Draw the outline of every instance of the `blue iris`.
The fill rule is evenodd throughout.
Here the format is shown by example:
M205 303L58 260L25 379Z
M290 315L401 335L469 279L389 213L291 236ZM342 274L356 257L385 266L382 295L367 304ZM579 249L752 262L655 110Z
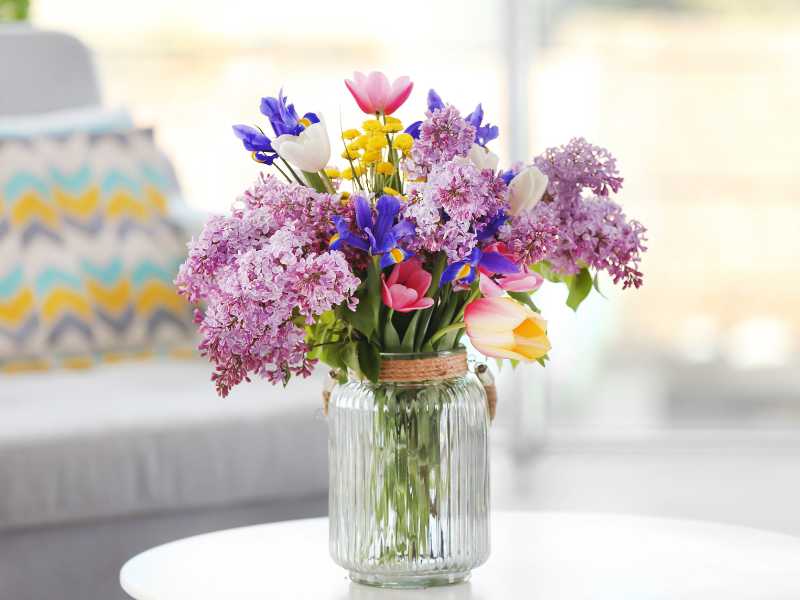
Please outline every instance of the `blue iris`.
M268 118L276 136L285 135L285 134L297 136L302 132L305 127L300 121L300 118L293 104L288 104L288 98L284 96L281 89L277 98L271 97L266 97L262 98L260 108L261 112ZM319 122L318 116L314 113L307 113L302 117L308 120L311 124Z
M475 110L464 119L476 128L476 132L474 141L481 146L485 147L487 143L499 137L499 127L489 124L483 125L484 112L480 103ZM428 94L427 101L429 111L433 112L434 110L444 108L445 104L435 90L431 89Z
M415 140L419 139L420 133L420 129L422 125L423 121L416 121L407 127L404 132L412 136Z
M508 169L510 170L502 171L499 176L508 186L510 183L516 175L516 174L512 169Z
M359 230L365 234L366 239L357 235L350 230L345 220L337 216L334 221L337 231L331 240L330 247L339 250L344 243L368 252L372 255L381 255L380 264L381 268L402 262L412 255L398 246L398 242L401 238L413 235L415 231L414 225L406 220L395 221L400 209L400 200L392 195L381 195L376 204L377 218L373 219L372 210L368 201L359 195L353 198L356 215L356 224Z
M428 109L431 113L435 110L444 108L445 105L441 98L438 94L434 89L430 89L428 93L427 100Z
M481 146L485 147L487 143L499 137L499 127L490 124L482 125L484 114L481 103L479 103L474 111L467 116L465 120L476 128L475 142Z
M502 225L506 222L508 218L504 211L499 211L495 217L476 232L477 239L482 242L494 237L494 236Z
M461 281L469 285L476 278L479 266L492 273L501 273L505 274L518 272L519 268L515 263L497 252L483 252L478 248L474 248L470 254L466 259L453 263L444 270L440 282L440 287L453 281Z
M233 131L235 136L242 141L245 149L253 153L255 160L270 165L276 160L277 155L272 146L271 141L263 132L256 128L240 124L233 126Z

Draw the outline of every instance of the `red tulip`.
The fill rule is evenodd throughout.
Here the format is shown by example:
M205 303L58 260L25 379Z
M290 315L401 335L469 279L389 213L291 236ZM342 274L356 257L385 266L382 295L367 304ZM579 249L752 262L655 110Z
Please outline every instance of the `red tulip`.
M385 305L398 312L408 312L430 308L434 303L433 299L425 296L427 291L431 284L432 276L422 268L421 261L417 256L394 266L388 280L382 273L382 298Z

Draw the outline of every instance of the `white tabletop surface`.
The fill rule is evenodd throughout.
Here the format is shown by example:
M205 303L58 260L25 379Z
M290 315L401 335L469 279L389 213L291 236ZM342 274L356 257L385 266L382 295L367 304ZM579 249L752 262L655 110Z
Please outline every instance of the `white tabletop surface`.
M800 599L800 539L752 529L699 522L599 514L503 512L492 515L492 553L487 564L475 570L469 583L425 590L393 591L376 589L353 584L328 555L327 519L310 519L235 529L197 536L157 547L132 558L119 574L122 586L135 600L401 600L427 598L446 600L796 600Z

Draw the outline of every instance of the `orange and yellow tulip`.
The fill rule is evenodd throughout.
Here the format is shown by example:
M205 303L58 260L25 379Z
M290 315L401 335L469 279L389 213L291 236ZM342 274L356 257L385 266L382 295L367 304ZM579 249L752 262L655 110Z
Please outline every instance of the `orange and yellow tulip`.
M529 308L508 297L477 298L467 306L464 316L467 334L473 346L483 354L490 357L515 359L529 362L545 356L551 347L546 331L546 321Z

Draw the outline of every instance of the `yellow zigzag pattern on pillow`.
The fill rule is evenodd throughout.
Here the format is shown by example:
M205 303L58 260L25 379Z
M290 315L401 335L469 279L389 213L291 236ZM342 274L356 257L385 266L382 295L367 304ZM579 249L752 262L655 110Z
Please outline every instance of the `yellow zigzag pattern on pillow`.
M100 188L96 185L92 185L89 189L82 193L77 195L71 194L60 188L54 188L53 193L56 204L63 212L85 218L92 216L98 209L100 201Z
M42 304L42 314L45 320L52 322L58 318L62 313L69 312L75 313L88 320L92 318L92 313L91 306L86 297L72 290L64 288L56 288L45 298Z
M93 280L88 280L87 285L90 298L97 305L113 313L119 313L123 311L130 305L132 288L130 281L126 280L119 281L118 283L110 286L105 286Z
M101 196L100 189L96 184L83 193L73 194L59 188L53 188L53 203L43 198L34 190L26 192L14 203L10 210L12 226L23 227L33 220L38 220L54 229L60 227L60 214L67 214L86 219L103 210L108 217L115 218L129 216L143 223L155 215L164 216L167 211L167 200L154 186L145 186L143 198L139 199L128 191L120 190L111 195L105 207L101 206ZM0 212L5 203L0 201Z
M12 326L15 326L24 321L34 308L34 296L33 291L29 288L24 288L15 296L6 300L0 300L0 323L5 323Z
M51 203L43 200L36 192L32 191L21 196L14 205L11 210L11 224L17 227L25 225L31 220L38 219L54 229L58 227L60 222L57 212Z
M152 280L144 284L136 300L136 311L140 314L146 314L160 308L165 307L180 315L185 313L187 305L184 299L179 296L173 287L157 280Z

